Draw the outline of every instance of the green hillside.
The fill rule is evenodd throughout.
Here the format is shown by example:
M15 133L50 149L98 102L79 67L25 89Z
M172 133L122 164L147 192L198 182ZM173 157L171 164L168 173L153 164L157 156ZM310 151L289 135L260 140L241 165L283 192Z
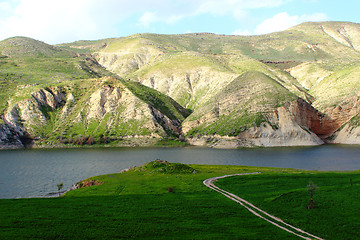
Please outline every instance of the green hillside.
M0 41L0 110L4 123L27 132L39 143L60 144L78 136L88 139L95 138L95 142L117 142L124 139L145 138L152 143L169 138L187 141L187 137L201 137L213 135L221 138L231 136L239 147L244 140L239 136L277 136L282 144L286 144L288 138L296 139L293 144L305 144L312 139L308 144L321 143L316 134L325 141L343 125L360 113L360 105L357 101L360 91L359 63L360 57L360 24L344 22L308 22L281 32L255 36L233 36L202 33L170 35L150 34L137 34L126 37L68 43L55 46L21 36ZM339 115L339 109L347 109Z
M241 75L230 83L207 102L198 108L186 121L189 122L198 121L198 119L209 118L209 112L212 119L207 121L192 129L188 134L192 135L199 134L213 135L214 134L236 136L241 132L251 127L255 126L259 127L261 123L268 122L267 114L287 102L296 100L297 96L292 93L275 80L262 73L253 71L255 72L247 72ZM234 100L237 104L231 104Z
M65 80L73 80L95 78L110 74L104 69L92 58L84 56L80 56L76 53L58 48L33 39L21 37L15 37L0 42L0 100L0 114L3 114L7 107L7 101L16 102L30 96L32 92L36 91L43 88L55 85Z

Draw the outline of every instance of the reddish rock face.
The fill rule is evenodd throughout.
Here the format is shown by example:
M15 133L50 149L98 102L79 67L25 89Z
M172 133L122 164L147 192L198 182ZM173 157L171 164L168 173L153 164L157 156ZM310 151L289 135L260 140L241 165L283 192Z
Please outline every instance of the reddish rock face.
M360 113L360 98L358 97L352 97L335 107L327 109L324 116L320 119L321 121L321 126L320 131L316 134L321 135L325 138L329 136L339 129L342 126L355 116Z
M360 97L353 97L337 106L326 110L325 114L321 113L314 108L308 103L302 99L297 99L297 101L286 104L284 107L290 111L293 115L294 119L299 125L307 128L317 135L321 138L324 139L330 136L353 117L360 113Z
M317 135L321 130L320 116L321 114L317 110L304 100L299 98L294 102L290 103L288 107L289 111L293 114L294 117L296 122L301 126L303 126L307 128L313 132Z

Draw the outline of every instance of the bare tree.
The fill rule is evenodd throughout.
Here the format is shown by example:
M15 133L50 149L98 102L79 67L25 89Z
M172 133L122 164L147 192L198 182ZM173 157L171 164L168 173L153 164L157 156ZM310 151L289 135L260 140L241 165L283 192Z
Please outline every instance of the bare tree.
M313 197L316 190L317 192L318 187L312 182L309 182L308 186L307 184L307 189L310 194L310 200L309 204L307 208L310 209L312 209L315 205L314 200L313 202Z
M62 182L58 184L57 184L59 196L60 196L60 192L63 187L63 183Z

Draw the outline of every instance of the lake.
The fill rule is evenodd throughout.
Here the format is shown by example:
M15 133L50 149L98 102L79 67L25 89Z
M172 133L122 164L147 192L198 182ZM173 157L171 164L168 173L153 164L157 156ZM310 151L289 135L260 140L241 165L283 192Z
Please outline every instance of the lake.
M237 165L292 168L314 170L360 170L360 146L328 145L312 147L292 147L270 148L242 149L230 150L188 147L184 148L108 148L64 149L40 149L6 150L0 151L0 198L14 198L43 197L52 192L56 192L58 183L64 182L64 189L69 189L72 185L81 180L93 176L114 173L133 166L139 166L150 161L158 159L188 164Z

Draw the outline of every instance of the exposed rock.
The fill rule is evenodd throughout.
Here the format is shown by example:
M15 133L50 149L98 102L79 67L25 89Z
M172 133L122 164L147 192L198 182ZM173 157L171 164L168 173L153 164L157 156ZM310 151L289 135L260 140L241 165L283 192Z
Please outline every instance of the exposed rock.
M89 103L89 109L87 117L89 119L98 119L103 117L107 112L111 112L115 111L116 108L119 100L121 97L120 89L108 86L104 86L98 90L91 95Z
M75 99L72 93L69 93L66 100L66 104L64 106L62 110L61 118L64 119L67 117L74 106L75 102Z
M215 135L208 135L206 136L199 136L191 137L187 138L188 143L195 146L202 146L214 148L225 149L233 149L242 146L241 141L236 137L225 136Z
M57 87L53 87L55 88L51 88L43 89L39 90L39 91L32 94L32 97L39 102L39 105L44 106L46 105L52 107L50 108L54 109L60 105L63 101L65 97L65 93L63 92L61 88Z
M0 124L0 149L8 149L19 148L23 148L24 146L21 140L22 134L14 128L6 124Z
M17 127L26 128L26 130L31 132L33 126L37 126L45 124L47 119L45 113L47 111L46 108L54 109L59 106L64 102L65 94L61 88L55 87L51 89L42 89L32 94L30 98L20 101L10 108L7 111L4 118L12 125Z
M282 107L278 108L275 112L276 117L275 118L275 122L277 121L285 127L286 122L286 118L281 120L282 116L288 115L290 119L307 131L309 130L318 135L321 130L321 123L320 119L321 115L317 110L308 103L299 97L297 100L286 104Z
M181 139L183 139L183 136L181 126L181 122L180 122L177 120L172 120L163 114L158 110L153 107L149 106L151 112L153 116L153 122L156 123L160 124L164 130L170 132L175 135Z
M232 137L215 135L189 138L188 140L190 144L201 146L205 146L217 148L230 148L245 147L262 146L266 147L283 146L294 146L319 145L325 143L315 134L310 130L314 129L318 130L320 121L318 112L306 102L301 99L286 104L282 107L277 108L274 112L268 115L268 122L264 122L258 127L252 127L242 132L237 136Z
M129 90L122 85L118 87L112 87L105 85L100 88L91 95L87 106L89 106L86 117L88 121L96 120L100 121L104 118L106 114L111 114L113 117L108 121L107 126L109 128L115 127L115 125L135 121L141 122L141 128L147 129L152 134L159 131L162 135L166 135L165 131L168 130L171 132L178 133L175 135L180 135L179 129L180 123L173 121L168 118L158 110L145 103L138 98ZM78 116L78 121L81 121Z
M290 146L313 145L319 145L325 143L312 131L313 129L318 130L320 121L319 120L319 116L317 111L302 99L299 99L275 110L273 114L270 114L269 119L273 126L267 123L260 124L260 127L254 127L242 133L238 136L246 145L263 146L269 147L270 146Z
M342 129L332 135L330 140L329 141L329 142L339 144L360 144L360 126L351 126L348 124L346 124Z
M8 110L3 117L5 124L1 124L0 148L21 148L29 144L32 140L30 136L34 127L38 127L45 124L47 119L44 113L47 107L52 109L61 105L65 95L61 88L55 87L51 89L43 89L32 94L30 98L20 101L8 109Z
M321 120L321 127L316 133L324 138L325 138L331 135L352 118L360 113L360 96L354 96L344 101L338 105L334 107L326 109L325 115Z

